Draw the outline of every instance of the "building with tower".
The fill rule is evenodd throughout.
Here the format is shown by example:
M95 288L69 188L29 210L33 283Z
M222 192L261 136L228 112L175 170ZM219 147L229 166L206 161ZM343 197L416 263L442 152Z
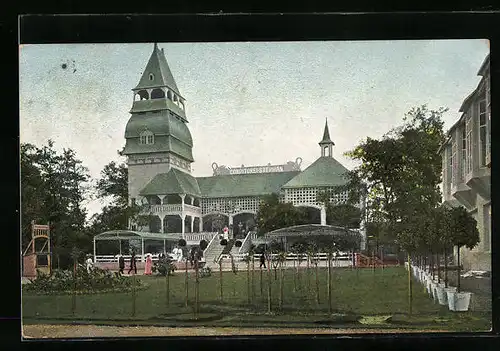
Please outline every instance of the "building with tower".
M300 158L280 165L228 167L212 163L213 175L208 177L197 177L191 173L191 164L195 161L192 153L193 139L189 130L185 99L177 86L162 49L156 44L137 86L133 89L134 99L125 131L126 142L123 153L127 158L129 177L128 181L129 201L141 206L143 214L149 216L149 225L142 226L131 221L129 231L168 234L168 238L175 237L184 238L193 244L206 232L208 240L223 228L230 228L231 233L244 239L255 225L255 218L262 196L274 193L279 194L281 200L297 206L308 207L319 213L317 223L326 224L326 214L322 204L318 203L316 196L319 191L328 190L346 183L345 174L348 170L333 157L333 142L326 122L321 142L318 159L302 171ZM347 194L336 195L330 200L340 203L347 200Z

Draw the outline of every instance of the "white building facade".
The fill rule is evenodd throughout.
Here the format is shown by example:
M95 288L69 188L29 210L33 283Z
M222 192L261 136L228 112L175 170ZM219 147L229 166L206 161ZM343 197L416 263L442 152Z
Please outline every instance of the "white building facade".
M462 247L461 260L465 270L491 270L491 173L490 169L491 131L490 86L490 58L488 54L478 73L482 77L477 87L464 101L460 109L462 116L449 130L447 140L439 151L442 156L442 180L443 202L450 207L463 206L473 215L477 222L481 242L472 251Z

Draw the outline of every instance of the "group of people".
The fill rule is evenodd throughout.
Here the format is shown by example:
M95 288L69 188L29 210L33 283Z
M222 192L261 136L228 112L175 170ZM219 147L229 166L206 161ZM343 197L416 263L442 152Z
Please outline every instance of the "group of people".
M152 256L149 252L146 256L145 262L144 275L151 275L153 265ZM131 256L129 269L127 274L131 275L129 274L133 271L137 275L137 257L135 251L132 251ZM183 252L181 248L175 247L172 252L173 259L178 262L182 262L181 261L183 257ZM124 275L125 265L125 259L123 255L118 255L118 259L119 273ZM159 254L159 259L166 257L164 253Z

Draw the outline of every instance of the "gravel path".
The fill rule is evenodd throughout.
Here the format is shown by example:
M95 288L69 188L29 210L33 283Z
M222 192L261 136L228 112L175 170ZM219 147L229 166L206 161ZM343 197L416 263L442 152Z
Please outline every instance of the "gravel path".
M396 329L383 329L379 330L371 329L339 329L287 328L283 329L275 328L210 328L203 327L195 328L189 328L181 327L177 328L161 327L128 327L106 326L84 325L23 325L23 338L89 338L112 337L141 337L164 336L205 336L258 335L279 335L302 334L349 334L372 333L401 333L416 332L420 333L433 332L447 332L443 330L422 330L408 331Z

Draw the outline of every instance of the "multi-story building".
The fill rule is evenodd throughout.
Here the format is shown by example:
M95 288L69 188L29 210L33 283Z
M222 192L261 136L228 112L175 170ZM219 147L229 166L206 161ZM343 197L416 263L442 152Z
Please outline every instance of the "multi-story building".
M448 133L446 142L442 145L439 151L442 155L443 165L442 174L443 182L442 187L444 203L450 206L463 206L473 215L477 222L480 235L480 242L472 251L462 247L461 255L463 264L465 269L480 270L491 270L491 193L490 186L491 182L490 165L491 118L490 105L490 58L488 54L477 74L482 77L477 87L463 102L459 112L463 112L460 118L451 128Z
M319 210L320 223L326 223L324 207L317 200L317 193L346 183L345 174L348 170L333 157L333 143L326 123L320 146L320 157L302 172L300 168L301 159L281 165L273 165L231 168L213 163L214 175L207 177L196 177L191 174L193 140L189 130L185 99L181 94L168 65L163 51L155 43L153 52L138 84L133 90L134 100L125 132L126 143L123 153L127 158L129 173L128 189L130 202L141 204L151 218L150 224L142 229L132 222L129 229L159 233L179 233L183 238L186 233L214 232L212 215L219 216L226 225L244 233L259 207L262 196L274 193L279 194L282 201ZM332 196L332 201L341 202L347 200L347 194Z

